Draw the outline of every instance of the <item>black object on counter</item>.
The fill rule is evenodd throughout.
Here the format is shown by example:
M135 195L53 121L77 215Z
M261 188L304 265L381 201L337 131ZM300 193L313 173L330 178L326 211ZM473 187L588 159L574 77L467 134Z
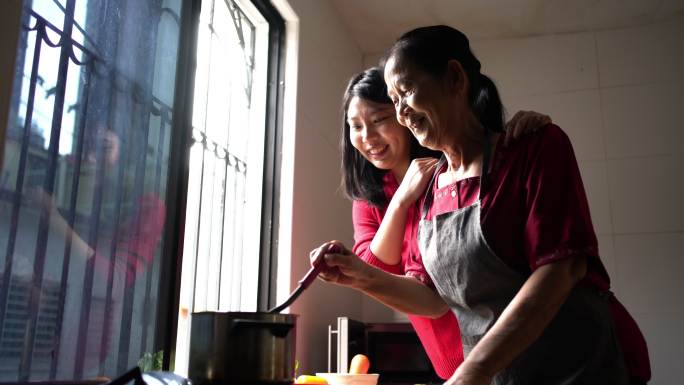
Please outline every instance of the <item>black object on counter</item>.
M294 379L296 328L296 315L288 314L249 312L199 312L192 314L191 327L189 368L188 376L194 385L216 384L265 385L292 384Z
M142 374L139 367L136 366L131 369L120 376L109 382L104 385L124 385L128 384L133 380L134 385L146 385L146 384L142 377Z

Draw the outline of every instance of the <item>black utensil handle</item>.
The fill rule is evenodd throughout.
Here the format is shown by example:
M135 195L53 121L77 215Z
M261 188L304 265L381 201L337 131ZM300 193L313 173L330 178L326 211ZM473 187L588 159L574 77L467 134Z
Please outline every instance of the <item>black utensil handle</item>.
M323 264L324 263L320 262L319 263L311 267L309 271L307 273L298 283L305 289L313 282L318 275L322 268Z
M322 258L321 258L314 262L312 266L306 274L298 283L305 289L313 282L318 275L322 269L325 263ZM341 247L335 244L333 244L328 247L327 253L341 253L342 251Z
M268 309L268 313L278 313L288 307L296 300L299 295L303 292L304 288L302 284L301 284L297 286L297 287L289 296L284 302L276 306L269 310Z

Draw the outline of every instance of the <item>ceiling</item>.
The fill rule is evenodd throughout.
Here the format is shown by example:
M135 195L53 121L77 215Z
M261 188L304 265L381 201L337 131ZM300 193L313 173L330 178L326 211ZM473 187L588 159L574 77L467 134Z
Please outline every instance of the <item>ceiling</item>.
M468 35L471 40L516 37L618 28L652 23L684 14L684 0L331 0L336 9L363 53L382 53L401 33L418 26L444 24L456 27Z

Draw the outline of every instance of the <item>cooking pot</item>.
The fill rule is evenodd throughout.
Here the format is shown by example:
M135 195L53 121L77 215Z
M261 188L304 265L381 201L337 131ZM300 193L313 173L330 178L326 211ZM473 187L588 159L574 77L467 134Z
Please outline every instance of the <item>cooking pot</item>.
M235 384L246 385L253 384L292 385L294 378L296 327L296 315L258 312L198 312L192 314L189 365L189 377L194 385L211 384Z

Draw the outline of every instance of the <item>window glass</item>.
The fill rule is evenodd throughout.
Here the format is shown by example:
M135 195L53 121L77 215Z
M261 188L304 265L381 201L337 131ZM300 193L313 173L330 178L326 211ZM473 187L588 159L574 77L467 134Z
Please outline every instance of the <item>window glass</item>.
M136 365L146 353L153 353L160 283L160 267L164 227L167 222L167 184L174 97L181 0L142 1L138 0L25 0L13 98L5 144L5 157L0 178L0 382L78 379L89 379L101 376L113 377Z
M268 24L248 1L208 0L202 2L197 47L197 70L195 80L193 116L193 143L190 150L190 164L178 325L176 348L175 371L181 374L187 374L191 313L197 311L255 311L257 306L258 279L260 256L261 211L264 168L265 112L267 81Z

